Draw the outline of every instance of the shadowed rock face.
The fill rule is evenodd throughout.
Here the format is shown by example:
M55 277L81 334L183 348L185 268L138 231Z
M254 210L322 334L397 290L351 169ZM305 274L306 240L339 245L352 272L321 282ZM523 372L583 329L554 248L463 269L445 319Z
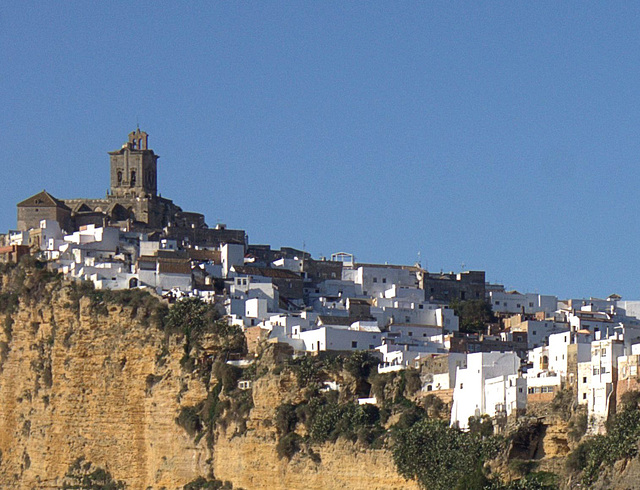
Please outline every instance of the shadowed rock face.
M105 470L115 480L124 482L128 488L179 488L201 476L231 481L237 488L360 488L364 489L417 488L413 482L407 482L396 473L390 453L382 450L362 451L350 443L341 441L316 448L322 462L317 463L304 455L297 455L289 462L279 459L275 451L276 437L271 423L276 408L283 400L296 397L294 384L281 377L265 376L253 384L253 404L245 435L233 437L234 427L218 433L212 448L208 447L207 438L194 438L175 422L183 407L194 407L205 400L211 383L200 375L186 372L181 362L186 350L184 334L167 334L149 323L147 310L112 304L92 305L89 297L74 303L69 288L59 284L49 284L41 298L21 297L17 308L10 314L0 312L0 488L55 488L61 486L70 468L79 458Z

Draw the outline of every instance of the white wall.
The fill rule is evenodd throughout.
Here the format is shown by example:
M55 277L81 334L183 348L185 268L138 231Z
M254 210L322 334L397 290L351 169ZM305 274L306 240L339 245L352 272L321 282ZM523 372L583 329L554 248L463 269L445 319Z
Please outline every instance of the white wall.
M553 313L557 308L557 297L542 295L534 293L513 293L490 291L489 296L493 311L497 313L511 313L515 314L520 313L533 314L538 312Z
M221 250L222 273L224 278L229 276L230 269L234 266L240 266L244 265L244 256L245 252L244 245L240 244L223 244Z
M305 346L305 350L312 352L331 350L347 351L366 350L372 349L381 344L381 333L377 332L358 331L346 329L339 329L328 327L322 327L317 329L300 332L292 338L299 338L304 341Z
M480 416L484 413L495 417L495 406L488 408L486 399L485 384L487 380L498 377L517 375L520 364L520 358L513 352L504 353L496 352L481 352L467 355L467 368L457 368L456 383L454 390L451 417L451 425L457 424L463 429L468 428L468 419L472 416ZM524 381L524 395L526 400L526 381ZM523 388L522 381L518 381L519 387ZM504 390L508 387L503 380Z

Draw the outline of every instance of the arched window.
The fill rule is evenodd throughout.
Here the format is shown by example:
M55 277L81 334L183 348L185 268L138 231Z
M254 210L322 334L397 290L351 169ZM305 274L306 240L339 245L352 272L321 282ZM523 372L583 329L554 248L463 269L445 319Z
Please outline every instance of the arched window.
M135 186L136 182L136 174L135 170L132 170L131 173L130 185L131 187Z
M117 182L119 186L122 182L122 171L118 171L117 174Z

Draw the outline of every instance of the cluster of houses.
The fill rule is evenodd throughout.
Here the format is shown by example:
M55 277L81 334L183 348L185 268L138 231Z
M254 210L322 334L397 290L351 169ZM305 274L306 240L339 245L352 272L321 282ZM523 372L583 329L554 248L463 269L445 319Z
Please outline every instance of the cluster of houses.
M251 244L243 230L228 230L222 223L209 230L202 215L184 212L177 206L156 194L156 155L147 146L147 134L136 130L121 149L111 153L111 192L102 200L59 200L44 191L18 204L18 228L0 236L0 260L17 262L24 255L34 255L71 280L91 281L97 289L146 288L170 300L192 295L217 304L232 324L242 327L251 346L260 341L289 344L296 354L314 354L325 351L348 352L367 350L380 358L380 373L419 368L424 393L452 402L451 423L466 429L470 418L487 415L498 420L525 412L527 404L551 400L561 389L572 388L576 405L586 405L593 432L601 429L625 391L638 389L640 356L640 301L624 301L619 297L559 300L554 296L506 291L502 285L486 283L484 271L430 272L420 266L358 263L351 254L337 253L328 258L313 259L306 251ZM460 332L460 321L450 304L470 301L489 303L496 319L481 333Z

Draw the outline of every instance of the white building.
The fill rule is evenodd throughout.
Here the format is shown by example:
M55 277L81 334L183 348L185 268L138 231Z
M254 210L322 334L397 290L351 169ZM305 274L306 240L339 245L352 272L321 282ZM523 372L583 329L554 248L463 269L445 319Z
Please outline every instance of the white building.
M534 314L539 312L550 313L554 312L557 308L558 298L553 296L530 293L523 294L516 291L505 292L499 291L489 291L489 298L492 308L495 313L512 314L522 313L527 314Z
M359 288L359 293L365 296L374 297L384 297L385 291L393 285L399 288L417 288L419 284L414 268L401 266L369 264L362 264L351 267L347 267L343 268L342 280L354 282Z
M624 346L622 342L618 340L609 338L609 339L598 340L591 342L591 378L589 381L589 391L587 397L587 403L589 416L596 420L596 425L599 425L606 420L610 412L614 407L617 376L618 358L624 355Z
M381 373L396 371L408 368L415 363L420 356L429 353L445 353L442 344L426 342L399 344L387 341L376 348L382 355L382 361L378 366L378 372Z
M305 350L309 352L330 351L345 351L368 350L374 350L376 346L381 345L383 334L379 331L372 331L327 327L321 327L313 330L301 331L299 327L293 327L292 338L302 340L305 346Z
M526 379L519 376L520 358L513 352L502 353L498 352L481 352L467 355L467 368L458 368L456 378L451 416L451 425L457 425L463 429L467 429L469 417L479 417L486 414L493 418L500 415L509 415L515 411L526 408Z

